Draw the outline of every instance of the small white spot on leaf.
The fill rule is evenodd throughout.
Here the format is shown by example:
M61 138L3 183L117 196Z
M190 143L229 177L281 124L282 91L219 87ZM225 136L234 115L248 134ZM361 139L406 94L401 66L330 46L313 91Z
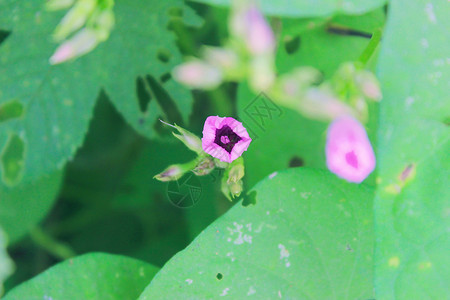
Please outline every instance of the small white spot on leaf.
M229 290L231 289L229 288L225 288L220 295L221 296L226 296L227 295Z
M247 294L249 296L256 293L256 290L251 286L250 285L249 290Z
M433 4L431 3L427 3L425 7L425 13L426 13L428 18L431 23L436 24L437 22L436 17L434 11Z

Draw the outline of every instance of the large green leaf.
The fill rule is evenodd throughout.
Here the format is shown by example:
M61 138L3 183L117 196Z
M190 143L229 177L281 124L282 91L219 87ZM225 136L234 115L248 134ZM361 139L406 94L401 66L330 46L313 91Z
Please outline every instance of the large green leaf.
M139 299L211 299L226 295L234 299L242 299L248 295L260 299L274 299L281 297L288 299L367 299L373 297L372 270L373 233L372 228L372 206L373 192L362 185L348 184L323 171L303 168L287 170L270 176L257 185L251 193L255 194L256 204L244 207L237 203L232 209L210 226L185 250L178 254L164 266L144 292Z
M279 0L275 1L271 0L262 0L258 2L263 12L268 15L292 17L300 17L323 16L332 15L338 13L357 14L361 14L381 6L385 4L386 0L350 0L346 1L336 0L298 0L294 1L290 0ZM233 0L191 0L193 1L205 3L212 5L226 6L230 6Z
M51 208L55 200L59 190L62 179L62 172L58 171L48 176L44 176L35 181L12 188L0 186L0 224L6 232L11 242L15 242L45 217L47 213Z
M376 234L377 234L375 269L375 283L377 299L445 299L450 293L448 282L450 281L450 262L448 251L450 244L449 231L449 171L450 167L448 118L450 113L448 90L450 83L450 76L448 55L450 48L448 37L450 6L442 1L414 1L394 0L389 10L390 14L379 60L379 75L382 85L384 97L380 105L380 125L378 133L378 159L379 183L375 203Z
M113 299L123 300L130 299L136 299L158 270L158 268L141 261L122 256L100 253L92 253L70 259L51 268L43 273L11 290L4 298L5 300L22 299L32 300L35 299L71 300L82 299L98 300Z
M190 23L199 19L179 0L159 1L117 1L115 6L116 24L109 39L92 52L74 61L51 67L48 61L57 45L51 42L51 33L63 16L63 12L46 12L45 1L24 1L0 0L0 27L12 32L0 46L0 145L5 153L17 153L1 159L3 182L13 185L20 181L34 179L61 168L81 144L88 127L95 101L102 87L119 110L136 130L149 137L155 136L153 126L156 119L167 112L177 110L175 118L188 116L190 112L191 97L188 91L175 84L172 79L161 79L181 60L176 48L173 35L167 29L172 7L180 8ZM145 103L149 97L137 83L139 77L146 78L146 74L151 76L149 87L153 94L146 108ZM164 96L161 86L169 90L174 102ZM169 60L157 58L165 52ZM143 103L138 102L138 93Z
M316 121L305 118L297 112L276 105L274 100L252 93L246 85L240 85L238 92L238 108L239 116L247 128L253 140L248 150L244 155L246 164L246 179L250 187L272 172L288 167L290 163L300 163L305 166L325 168L325 156L324 152L326 123ZM311 30L304 26L302 21L283 19L283 37L289 36L293 38L298 36L300 45L297 50L292 52L287 50L283 43L279 44L277 55L277 68L281 74L286 73L299 66L312 66L321 70L326 78L330 77L342 62L357 60L368 43L368 39L354 36L332 34L328 32L323 24ZM356 17L339 16L334 19L333 23L345 25L353 29L369 32L382 26L384 22L384 14L380 9L365 15ZM368 127L369 135L372 139L375 130L375 122L371 122ZM370 120L375 120L373 114Z

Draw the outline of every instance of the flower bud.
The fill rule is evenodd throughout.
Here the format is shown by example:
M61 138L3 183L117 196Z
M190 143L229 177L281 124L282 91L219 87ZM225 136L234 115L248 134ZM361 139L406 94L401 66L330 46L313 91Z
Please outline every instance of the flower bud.
M165 182L178 180L180 178L188 171L183 168L183 165L172 165L159 174L155 175L154 178L160 181Z
M275 38L272 29L256 6L251 4L240 4L236 8L230 23L230 31L240 40L245 43L246 47L252 55L257 55L273 53L275 46Z
M242 157L232 162L225 171L224 175L222 179L221 189L224 195L231 201L234 197L239 197L243 189L243 183L242 179L245 174L244 163Z
M351 107L344 103L340 101L332 95L326 90L313 87L308 89L304 96L299 103L298 107L299 111L308 117L320 120L328 121L340 117L347 115L353 115L355 114Z
M95 18L95 30L99 40L102 41L106 41L109 36L111 31L114 26L115 22L115 17L113 12L110 8L109 10L104 10L99 13Z
M224 48L214 47L205 47L203 51L203 56L208 63L220 69L226 76L231 77L231 79L238 78L237 73L239 76L239 58L236 52L232 50Z
M81 28L86 22L88 18L95 9L97 4L97 0L78 0L75 4L63 18L56 28L54 34L54 39L57 41L61 41L68 37L67 36Z
M48 0L46 3L46 9L51 10L57 10L66 9L73 5L73 2L74 4L75 0Z
M215 164L212 158L210 157L202 157L196 167L192 170L195 175L200 176L208 175L210 172L214 170L215 166Z
M372 100L376 101L380 101L382 97L382 95L380 87L378 81L374 75L370 72L363 70L357 73L355 77L355 82L358 88L360 89L364 96Z
M202 143L199 137L185 129L177 125L172 125L161 120L159 120L163 123L167 125L176 129L180 134L173 133L173 135L186 145L189 149L199 154L203 152L202 145Z
M55 52L49 60L51 64L58 64L66 61L80 56L90 51L96 47L99 42L98 38L96 34L93 30L87 29L82 29L73 37L59 46Z
M175 68L172 73L175 80L185 85L195 89L212 89L216 87L221 83L222 79L222 72L216 67L210 64L200 60L192 60L194 61L187 62L180 65Z
M295 69L291 72L287 74L280 76L276 82L274 87L272 91L274 98L284 105L290 108L296 109L298 104L299 99L303 98L308 89L314 84L320 83L321 77L321 73L316 69L312 67L300 67Z

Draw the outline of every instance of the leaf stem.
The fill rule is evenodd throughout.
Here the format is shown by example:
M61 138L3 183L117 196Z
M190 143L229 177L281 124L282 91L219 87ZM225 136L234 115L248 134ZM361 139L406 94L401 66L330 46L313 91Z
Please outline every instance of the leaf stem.
M368 44L358 60L360 62L365 66L369 60L372 56L378 46L382 36L382 30L379 28L374 31L370 40Z
M68 245L64 244L59 241L55 240L55 239L40 228L37 227L30 231L30 236L34 243L45 250L49 253L57 258L64 260L76 256L76 254Z

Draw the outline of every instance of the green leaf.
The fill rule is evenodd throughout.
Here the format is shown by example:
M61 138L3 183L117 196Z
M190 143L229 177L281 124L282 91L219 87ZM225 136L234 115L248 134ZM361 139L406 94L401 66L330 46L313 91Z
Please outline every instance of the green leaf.
M351 0L347 1L335 0L304 0L300 1L282 0L275 1L269 0L262 0L258 2L263 12L268 15L275 16L298 17L327 16L339 13L354 14L362 14L384 5L387 0ZM230 6L233 0L191 0L193 1L220 6Z
M6 251L6 246L7 242L6 237L1 227L0 228L0 297L2 296L3 292L3 283L8 276L12 273L13 269L13 264L8 255Z
M363 185L348 184L323 171L303 168L286 170L273 175L259 183L252 192L256 200L256 205L243 206L238 204L206 229L192 244L169 261L142 294L139 299L208 299L226 295L234 299L240 299L253 294L256 299L262 298L275 299L282 297L288 299L367 299L373 297L372 274L372 255L373 245L372 218L372 203L373 193Z
M0 185L0 224L8 235L10 241L13 243L19 239L25 234L34 226L44 218L53 205L60 188L62 177L62 171L58 171L48 176L44 176L37 180L26 184L22 184L14 188L5 187Z
M308 119L296 112L281 106L277 106L274 100L251 92L247 86L240 84L238 92L238 110L240 118L253 140L248 150L244 154L246 166L246 181L250 187L267 175L277 170L292 166L302 165L312 167L325 168L325 156L324 152L326 123ZM283 19L283 37L299 38L299 45L298 50L288 53L283 42L279 44L277 54L277 67L280 74L288 73L296 67L303 66L313 66L323 72L325 78L331 77L340 64L344 62L357 60L370 40L357 36L330 34L322 22L313 29L309 29L297 20ZM382 26L384 22L384 14L380 9L362 16L355 17L339 16L333 19L332 23L347 26L354 29L369 32ZM372 119L368 127L369 136L372 140L375 133L376 110L373 109Z
M20 299L36 300L45 299L61 300L76 299L88 299L95 300L114 299L123 300L130 299L135 300L159 269L144 262L127 257L102 253L91 253L65 261L51 268L39 275L11 290L4 298L5 300Z
M15 167L2 182L17 184L22 176L24 181L32 180L61 168L81 144L86 133L96 99L103 87L117 108L137 131L148 137L155 137L153 126L158 117L166 115L167 110L173 112L169 117L186 120L191 110L191 97L189 91L177 85L169 78L166 82L163 78L181 59L176 47L173 35L167 29L171 8L180 8L189 23L194 23L199 20L180 0L158 1L117 1L115 6L116 24L109 39L100 45L92 52L74 61L51 67L48 60L58 45L50 41L52 32L63 16L64 12L49 12L44 9L45 1L26 1L0 0L0 27L12 32L0 46L0 116L5 112L3 105L12 101L23 108L19 116L0 117L0 146L5 151L8 139L12 136L20 136L24 149L24 157L14 158ZM159 58L161 52L168 53L168 61ZM139 78L145 78L145 86L138 84Z
M450 79L448 64L449 41L447 37L450 24L448 3L440 2L393 0L389 9L389 17L380 55L378 72L382 85L384 97L380 105L380 125L378 133L378 186L375 202L375 217L377 240L376 244L375 275L375 284L377 299L443 299L449 296L450 264L448 249L450 248L448 206L450 197L449 182L449 172L450 162L448 158L449 140L448 118L449 114L448 90Z

